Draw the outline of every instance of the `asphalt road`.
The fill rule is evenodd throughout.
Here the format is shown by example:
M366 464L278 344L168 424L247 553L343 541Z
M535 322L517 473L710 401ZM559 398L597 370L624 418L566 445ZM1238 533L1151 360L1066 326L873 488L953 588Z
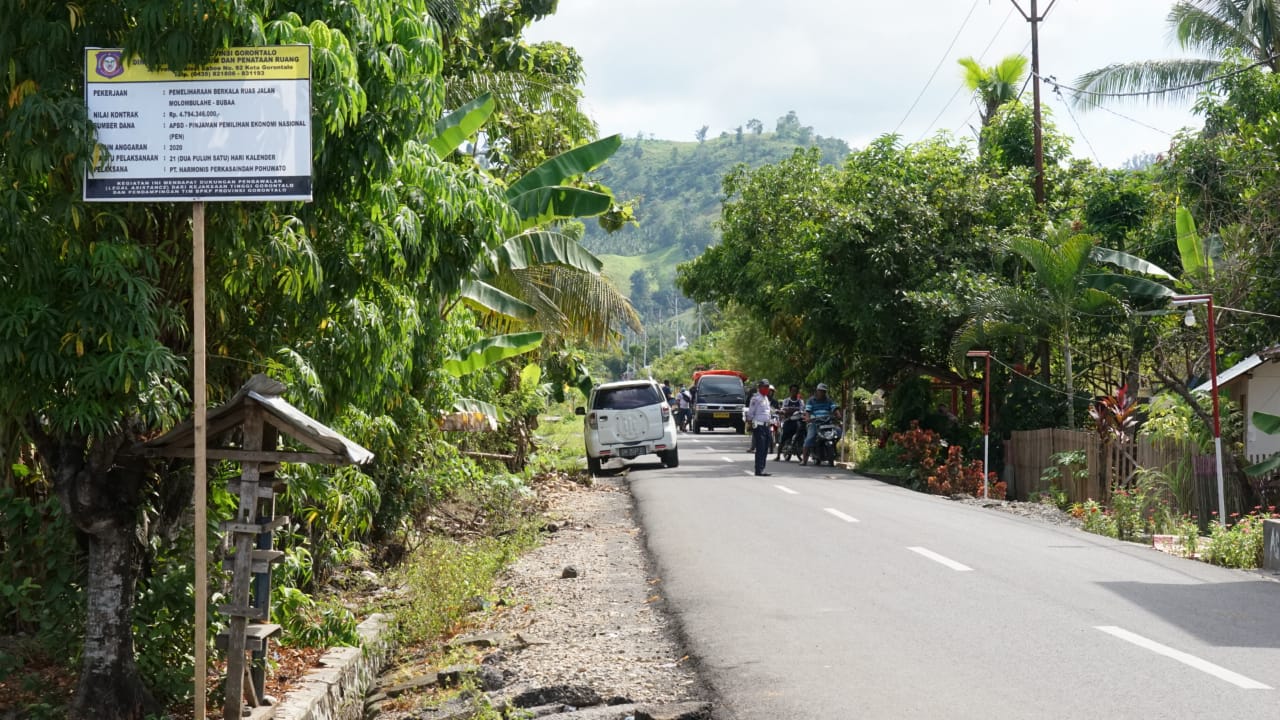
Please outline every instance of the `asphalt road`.
M769 462L770 478L753 477L745 437L721 433L681 436L681 467L674 469L639 462L628 476L667 597L707 680L719 696L718 720L865 718L1088 718L1280 718L1280 583L1247 572L1227 570L1077 531L912 492L839 470Z

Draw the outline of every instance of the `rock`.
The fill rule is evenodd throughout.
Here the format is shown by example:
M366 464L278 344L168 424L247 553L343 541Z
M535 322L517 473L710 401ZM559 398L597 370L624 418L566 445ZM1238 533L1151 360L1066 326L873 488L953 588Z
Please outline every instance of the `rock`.
M459 686L465 678L476 677L478 670L477 666L461 665L454 665L442 669L437 673L439 685L442 687L450 688Z
M542 645L546 645L550 644L550 641L540 638L532 636L528 636L522 633L516 633L515 638L516 642L525 646Z
M509 703L519 708L524 708L552 704L570 705L579 708L594 706L602 704L602 698L595 690L588 686L566 684L524 689L515 691L509 698Z
M570 711L569 706L557 703L550 704L531 708L526 708L520 711L519 717L540 718L564 713Z
M655 705L645 705L638 708L635 713L635 720L705 720L710 717L712 704L708 702L684 702L682 703Z
M459 697L444 702L434 708L426 709L416 716L420 720L470 720L476 713L475 704L468 697Z
M553 522L548 522L543 525L543 531L550 534L555 533L559 531L560 527L557 523Z
M603 706L572 710L562 713L544 716L545 720L633 720L638 706L634 705L620 705L618 706Z
M370 708L376 705L379 705L390 698L385 692L376 692L364 698L364 706L367 713Z
M465 607L468 612L482 612L490 610L494 604L488 599L482 596L477 595L469 598L465 601Z
M561 576L562 579L567 579L578 578L580 575L579 571L573 566L565 566L562 571Z
M499 649L484 656L481 660L482 665L490 666L494 665L498 665L502 663L507 659L507 655L505 651Z
M624 696L611 696L605 700L605 705L610 706L624 705L633 704L632 699Z
M502 689L506 683L506 676L502 671L490 666L483 666L477 669L476 675L482 690L486 692L493 692Z
M485 648L492 647L499 647L504 644L508 644L512 642L513 638L511 634L503 632L487 632L485 633L475 634L456 637L447 644L451 647L473 646Z
M414 691L419 691L435 687L439 682L438 674L434 672L430 672L393 685L386 686L381 689L381 693L390 698L395 698L407 692Z

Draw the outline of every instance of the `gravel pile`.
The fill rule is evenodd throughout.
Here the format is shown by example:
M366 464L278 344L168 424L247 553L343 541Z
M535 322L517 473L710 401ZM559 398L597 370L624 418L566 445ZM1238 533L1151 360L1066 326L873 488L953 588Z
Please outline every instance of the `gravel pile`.
M600 478L592 487L554 492L548 499L555 529L544 545L520 558L504 577L508 597L517 599L517 605L499 615L493 629L517 634L531 641L527 647L507 654L497 665L514 676L515 682L544 686L572 684L589 686L605 697L626 698L636 703L675 702L699 698L698 678L674 638L673 628L661 608L661 581L650 574L641 534L634 517L631 497L625 486L625 477Z
M952 500L1029 518L1054 525L1080 528L1082 524L1080 520L1050 503L982 499L966 495L952 496Z
M434 704L426 697L438 691L468 684L487 695L490 706L523 709L512 716L573 720L703 720L711 714L695 672L681 648L663 608L661 580L652 576L624 474L584 487L568 477L543 478L536 486L540 508L548 518L546 543L520 558L499 580L502 603L483 628L455 638L448 645L478 649L480 664L431 669L414 662L389 670L366 701L366 718L381 720L466 720L473 717L474 700L465 696Z

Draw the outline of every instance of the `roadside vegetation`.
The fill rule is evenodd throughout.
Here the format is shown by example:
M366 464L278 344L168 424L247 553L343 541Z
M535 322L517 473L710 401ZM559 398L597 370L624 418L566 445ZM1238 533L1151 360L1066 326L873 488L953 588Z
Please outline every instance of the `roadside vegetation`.
M204 15L154 0L130 0L102 10L39 2L23 10L24 23L0 28L12 94L0 118L3 224L22 229L22 242L0 242L0 592L0 712L35 718L94 717L135 720L192 707L193 550L197 532L210 537L210 643L221 627L226 580L218 524L235 510L226 484L241 468L228 462L210 468L208 527L193 528L191 462L152 462L131 450L168 429L191 413L190 208L184 204L84 203L80 188L87 166L106 158L83 108L83 47L123 45L153 66L200 66L218 47L306 43L313 51L313 203L211 203L206 216L210 405L226 401L253 373L265 373L287 385L286 400L372 451L377 459L364 469L284 464L276 512L292 519L277 535L272 619L283 626L281 663L308 656L301 649L353 642L356 623L380 604L382 584L417 588L400 632L419 641L456 629L502 565L537 540L538 482L576 472L579 459L566 430L544 443L537 426L552 407L588 386L587 353L617 343L619 329L639 324L627 300L601 277L601 261L579 244L586 221L617 229L631 217L627 204L582 177L617 150L619 138L600 138L579 104L584 70L576 53L559 42L526 43L523 30L555 10L555 3L389 2L246 2L206 4Z

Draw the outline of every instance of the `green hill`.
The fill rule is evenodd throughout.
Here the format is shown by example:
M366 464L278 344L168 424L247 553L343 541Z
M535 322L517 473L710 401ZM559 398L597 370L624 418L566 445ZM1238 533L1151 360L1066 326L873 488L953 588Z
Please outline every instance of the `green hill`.
M612 189L619 199L637 199L638 226L629 226L611 234L589 223L583 243L596 254L650 257L674 265L697 254L717 239L723 176L740 162L754 167L788 158L797 148L820 147L826 162L839 163L850 150L843 140L816 135L810 127L802 126L794 112L778 119L775 132L763 132L763 124L754 120L716 137L706 137L706 127L693 134L704 140L684 142L643 138L642 134L624 141L620 150L592 176ZM609 273L623 290L628 289L626 280L637 267L628 272ZM656 251L680 247L680 256L652 255ZM665 267L658 275L665 275Z

